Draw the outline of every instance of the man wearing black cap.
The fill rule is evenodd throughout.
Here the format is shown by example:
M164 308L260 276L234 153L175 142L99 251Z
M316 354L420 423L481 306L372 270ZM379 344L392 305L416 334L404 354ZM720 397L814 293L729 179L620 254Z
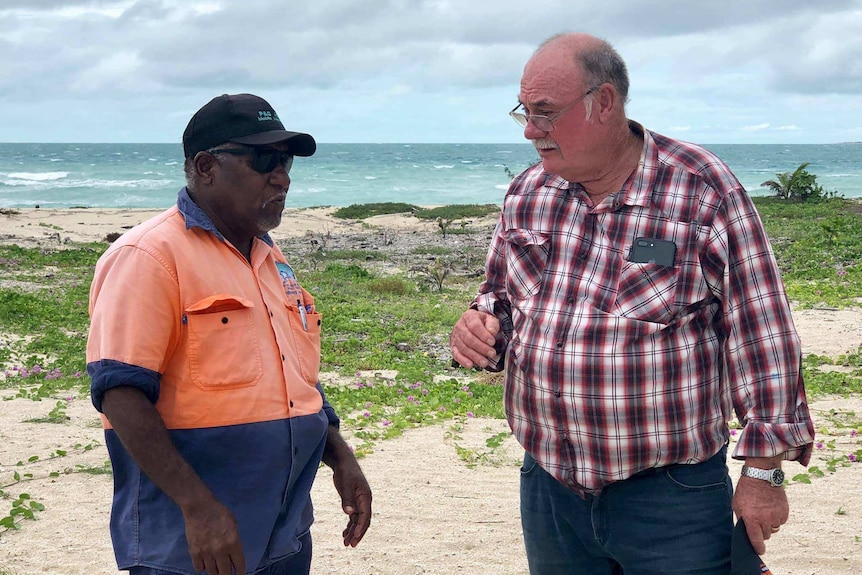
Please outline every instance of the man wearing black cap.
M294 156L312 156L317 146L309 134L287 131L268 102L251 94L224 95L210 101L193 116L183 135L187 186L180 190L177 205L124 234L98 261L90 295L91 324L87 353L93 403L101 413L116 481L110 529L118 566L132 575L256 573L262 575L308 574L310 568L312 508L310 490L321 459L333 469L333 479L349 521L343 533L345 545L356 546L370 525L372 492L352 452L338 432L339 421L318 383L321 317L268 232L280 224Z

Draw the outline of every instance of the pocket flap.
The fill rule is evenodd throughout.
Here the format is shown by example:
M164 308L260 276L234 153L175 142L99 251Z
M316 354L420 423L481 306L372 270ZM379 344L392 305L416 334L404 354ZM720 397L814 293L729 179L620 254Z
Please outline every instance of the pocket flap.
M544 234L524 229L508 229L506 232L507 241L520 247L539 246L545 245L548 241L548 237Z
M212 313L242 309L247 308L253 308L254 304L250 300L229 294L215 294L192 304L186 308L185 312L190 314L205 313Z

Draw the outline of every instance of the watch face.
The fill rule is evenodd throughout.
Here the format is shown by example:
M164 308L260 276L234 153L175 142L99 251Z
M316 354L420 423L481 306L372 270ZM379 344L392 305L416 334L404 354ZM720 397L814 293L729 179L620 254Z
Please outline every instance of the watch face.
M779 486L783 484L785 476L784 472L780 469L775 469L772 473L771 483L776 486Z

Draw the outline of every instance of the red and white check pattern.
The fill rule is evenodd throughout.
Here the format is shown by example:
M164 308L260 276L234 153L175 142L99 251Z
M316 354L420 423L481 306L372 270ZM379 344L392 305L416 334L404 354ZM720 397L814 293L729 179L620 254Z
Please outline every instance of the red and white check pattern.
M705 461L728 441L732 408L745 424L734 457L779 455L808 462L814 432L801 379L800 346L775 260L758 215L747 193L725 164L705 149L654 134L631 122L632 129L643 133L645 145L639 166L618 193L594 207L581 186L544 172L540 163L520 174L511 184L489 252L486 279L473 306L496 313L512 332L507 334L505 406L514 435L541 466L569 487L587 493L651 467ZM638 236L674 241L677 253L673 267L627 261L629 249Z

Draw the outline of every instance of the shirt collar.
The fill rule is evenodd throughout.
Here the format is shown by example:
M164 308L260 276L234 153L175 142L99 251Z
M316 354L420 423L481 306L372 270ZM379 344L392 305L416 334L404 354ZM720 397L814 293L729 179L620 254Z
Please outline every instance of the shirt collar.
M649 205L660 166L657 146L650 132L646 130L639 123L629 120L629 127L632 132L643 138L643 146L638 165L623 185L614 203L615 206L623 205L644 207Z
M645 206L649 204L660 164L657 146L650 132L644 129L642 125L632 120L628 120L629 128L632 132L643 138L644 142L638 165L625 183L620 191L615 195L613 205L614 209L623 205L634 206ZM544 171L540 161L536 165L541 171L541 186L570 191L576 189L583 189L580 184L570 182L559 176Z
M186 225L186 229L197 227L212 233L222 241L226 241L224 237L217 229L209 217L194 201L189 194L187 187L184 186L178 193L177 205L180 212L184 217ZM271 237L267 232L257 237L273 248L274 243Z

